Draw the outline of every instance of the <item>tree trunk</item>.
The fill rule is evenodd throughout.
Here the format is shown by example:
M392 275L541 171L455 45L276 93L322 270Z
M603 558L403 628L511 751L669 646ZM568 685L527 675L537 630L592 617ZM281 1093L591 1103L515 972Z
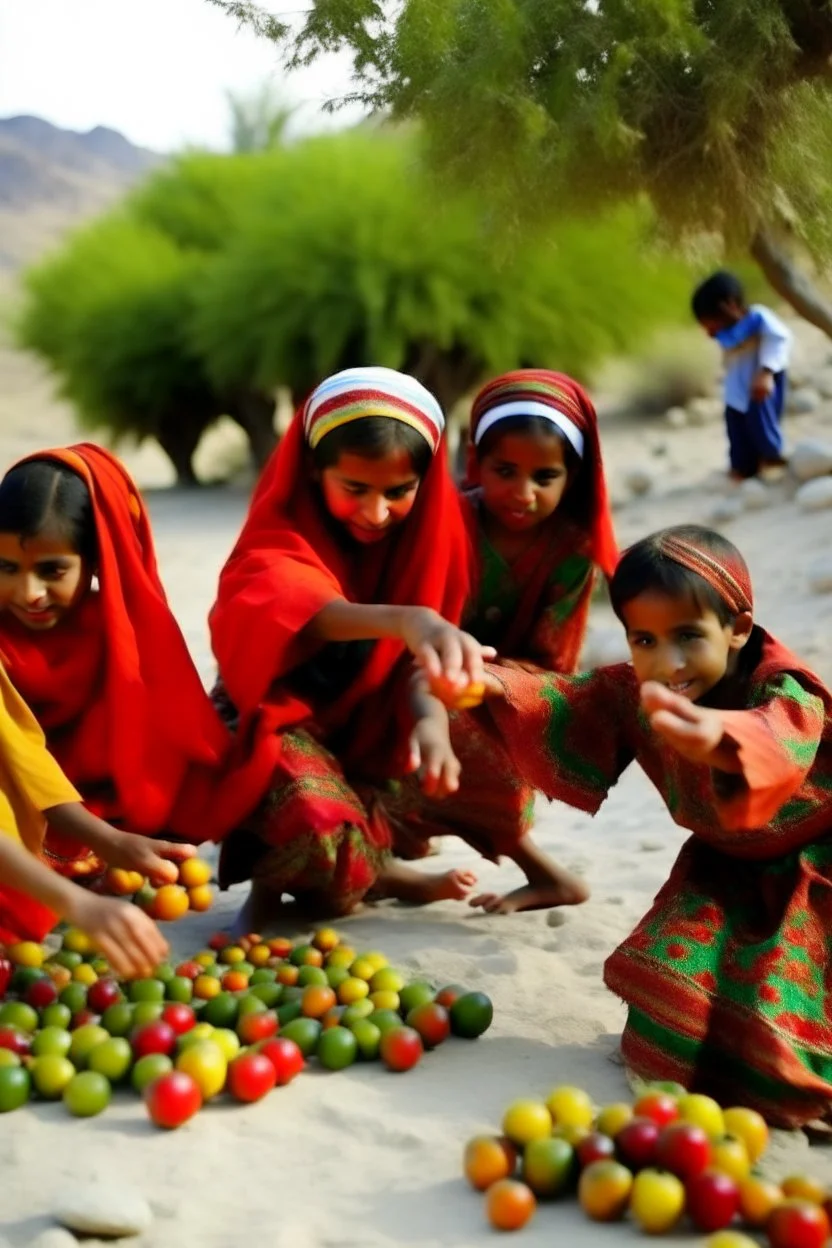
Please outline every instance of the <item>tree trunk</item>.
M274 427L274 419L276 404L273 397L260 391L247 389L236 393L229 404L228 413L247 435L253 464L258 473L263 469L278 440Z
M752 256L775 291L794 308L799 315L832 337L832 306L814 286L807 276L798 270L789 254L768 231L760 227L751 241L750 250Z
M200 485L193 466L193 457L205 428L205 423L201 421L191 421L179 411L175 417L161 421L156 435L156 439L171 461L175 469L178 485L190 488Z

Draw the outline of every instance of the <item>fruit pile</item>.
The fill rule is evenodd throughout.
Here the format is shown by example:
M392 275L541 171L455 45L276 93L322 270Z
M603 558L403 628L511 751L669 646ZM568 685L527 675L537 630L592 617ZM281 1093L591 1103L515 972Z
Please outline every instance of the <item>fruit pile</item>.
M486 1192L486 1216L497 1230L516 1230L528 1223L540 1201L576 1194L585 1215L598 1222L613 1222L627 1217L644 1233L657 1235L671 1231L685 1215L696 1230L711 1234L708 1248L757 1248L757 1242L733 1227L741 1224L764 1233L771 1248L821 1248L829 1242L832 1196L819 1181L805 1175L791 1175L778 1185L755 1170L768 1145L768 1127L758 1112L740 1106L723 1110L711 1097L688 1093L677 1085L646 1086L634 1104L614 1103L597 1112L585 1090L570 1086L556 1087L545 1101L521 1100L509 1106L504 1116L501 1135L479 1135L468 1142L464 1154L464 1174L475 1190Z
M312 1055L325 1070L341 1070L358 1060L380 1059L390 1071L406 1071L451 1034L473 1039L487 1031L494 1011L487 996L452 985L438 991L423 979L409 982L378 952L360 954L344 945L333 929L318 930L307 944L252 935L235 942L226 933L216 933L207 948L182 964L157 966L153 977L119 983L84 933L70 929L54 954L31 941L15 945L0 960L0 1113L23 1106L33 1094L44 1100L62 1100L69 1112L82 1118L100 1113L110 1103L113 1087L127 1086L144 1096L150 1117L159 1127L177 1127L225 1090L237 1101L254 1102L295 1077Z
M105 891L114 895L131 899L156 921L172 921L182 917L190 910L198 912L208 911L213 902L213 891L210 885L212 870L210 864L199 858L189 858L178 864L178 881L153 888L147 879L138 872L120 868L109 868L104 878Z

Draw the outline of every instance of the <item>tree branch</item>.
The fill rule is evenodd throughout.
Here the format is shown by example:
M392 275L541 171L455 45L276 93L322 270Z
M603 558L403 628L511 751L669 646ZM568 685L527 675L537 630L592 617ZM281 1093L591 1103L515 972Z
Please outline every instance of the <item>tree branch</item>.
M269 13L253 0L208 0L208 1L236 20L240 26L248 27L258 36L276 42L282 42L290 32L290 27L275 16Z
M765 228L760 227L751 241L750 253L775 291L805 319L832 337L832 304L823 297L806 275L799 271L788 254Z

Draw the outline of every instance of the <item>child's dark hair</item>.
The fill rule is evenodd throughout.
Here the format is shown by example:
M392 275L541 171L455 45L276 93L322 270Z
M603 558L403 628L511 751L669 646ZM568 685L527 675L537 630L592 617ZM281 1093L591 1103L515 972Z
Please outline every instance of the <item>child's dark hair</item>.
M29 539L45 534L63 540L84 559L94 563L97 556L97 544L92 501L86 485L79 475L60 463L47 459L32 459L12 468L0 482L0 532L17 534L22 545Z
M723 626L734 623L735 614L713 586L697 573L681 565L667 555L662 548L662 538L671 537L688 542L726 566L743 569L748 577L747 565L735 546L715 531L696 525L669 527L642 539L624 552L610 581L609 590L611 603L617 617L624 623L623 610L629 602L644 593L655 592L676 599L691 598L700 611L711 610Z
M722 270L713 274L702 282L696 289L692 297L692 309L694 317L699 321L719 318L724 315L724 303L734 301L741 305L745 306L745 293L741 282L734 274Z
M406 451L410 458L414 473L421 479L426 473L433 457L432 449L425 438L419 431L402 421L381 416L372 416L346 423L326 434L312 451L314 466L321 471L334 466L342 454L353 454L364 458L376 460L400 451Z

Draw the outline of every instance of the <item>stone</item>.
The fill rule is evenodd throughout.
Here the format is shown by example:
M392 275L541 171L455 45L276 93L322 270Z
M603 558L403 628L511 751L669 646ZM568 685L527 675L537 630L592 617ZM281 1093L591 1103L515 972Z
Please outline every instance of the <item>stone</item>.
M817 411L821 404L821 399L818 391L808 386L788 391L786 402L786 410L793 415L807 415Z
M795 500L798 506L805 511L812 512L824 510L832 507L832 476L809 481L800 487L795 496Z
M684 407L678 406L669 408L665 414L665 422L670 428L677 429L684 428L688 423L688 414Z
M811 591L815 593L832 593L832 556L826 556L817 560L810 565L808 572L808 584Z
M819 439L805 439L796 444L789 457L789 466L793 474L801 481L806 481L825 476L832 473L832 443L823 441Z
M832 368L826 368L817 375L815 382L818 391L822 398L827 399L832 399Z
M731 522L739 517L743 510L743 503L739 493L719 501L712 510L710 514L710 523L715 526Z
M140 1193L129 1187L103 1181L99 1183L79 1184L67 1189L56 1202L53 1215L59 1223L71 1230L82 1234L117 1238L138 1235L149 1229L153 1220L150 1205Z
M688 422L692 425L699 427L710 424L723 418L724 412L724 405L721 399L717 398L697 397L690 400L686 408Z
M769 506L772 500L771 494L762 481L753 477L742 482L739 491L740 499L745 510L761 510Z
M61 1227L53 1227L44 1231L30 1244L28 1248L78 1248L78 1241L69 1231Z
M632 495L637 497L645 495L652 491L655 480L654 475L647 468L635 468L626 473L624 480L627 489Z

